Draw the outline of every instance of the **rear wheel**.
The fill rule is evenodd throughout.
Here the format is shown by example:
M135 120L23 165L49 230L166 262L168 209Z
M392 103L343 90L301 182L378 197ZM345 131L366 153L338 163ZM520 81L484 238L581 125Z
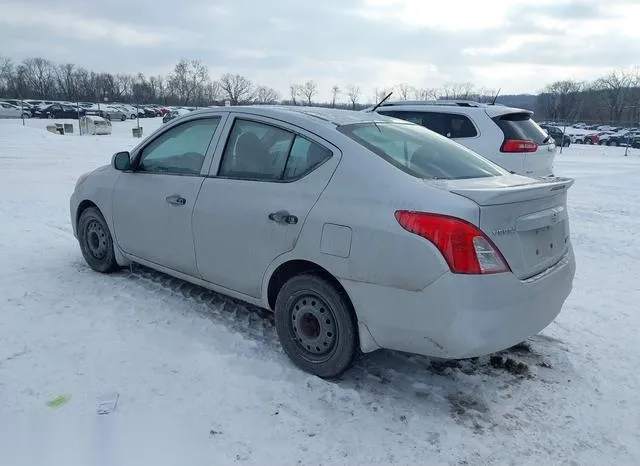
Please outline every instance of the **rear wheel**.
M346 296L325 279L315 275L303 274L292 278L284 284L278 294L275 305L275 320L276 328L282 347L289 358L299 367L308 372L324 378L336 377L352 366L357 350L357 340L355 319Z
M123 114L120 119L122 121L126 121L127 119L126 115Z
M79 219L77 229L79 242L83 256L88 265L94 270L103 273L108 273L117 270L119 267L116 261L115 256L112 237L107 224L104 218L98 209L94 207L89 207L82 212Z

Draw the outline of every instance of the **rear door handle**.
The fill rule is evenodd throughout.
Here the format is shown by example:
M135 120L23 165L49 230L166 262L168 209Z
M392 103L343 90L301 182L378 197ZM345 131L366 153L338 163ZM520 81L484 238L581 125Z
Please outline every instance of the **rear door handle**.
M296 216L291 214L285 210L281 210L268 215L268 218L272 221L283 224L297 224L298 220Z
M186 204L186 199L179 195L175 195L167 197L166 196L166 201L171 204L181 206Z

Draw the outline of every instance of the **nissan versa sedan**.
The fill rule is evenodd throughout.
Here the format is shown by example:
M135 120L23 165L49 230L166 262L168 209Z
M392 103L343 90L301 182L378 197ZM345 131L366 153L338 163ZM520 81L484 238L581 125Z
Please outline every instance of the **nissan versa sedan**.
M168 122L130 151L113 154L111 163L79 177L70 201L71 221L84 258L92 269L106 274L134 262L273 311L278 336L286 354L299 368L322 377L335 377L350 367L356 355L384 348L450 359L473 357L507 348L542 330L557 316L572 288L575 266L567 213L567 193L574 180L565 178L535 179L512 174L461 145L416 124L374 113L299 107L249 106L212 108L197 111Z

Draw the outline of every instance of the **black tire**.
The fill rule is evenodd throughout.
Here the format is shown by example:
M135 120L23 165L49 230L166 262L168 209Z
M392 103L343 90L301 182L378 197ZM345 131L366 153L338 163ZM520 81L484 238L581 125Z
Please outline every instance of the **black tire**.
M93 270L103 273L110 273L120 268L116 262L113 244L113 240L106 222L104 218L98 209L94 207L89 207L82 212L78 221L77 231L81 250L84 258L87 263Z
M355 318L347 297L330 283L317 275L303 274L292 278L284 284L278 294L275 305L275 324L279 339L285 352L294 364L305 371L323 378L332 378L338 376L351 367L357 352L358 343Z
M126 121L127 119L126 115L123 114L120 119L122 121Z

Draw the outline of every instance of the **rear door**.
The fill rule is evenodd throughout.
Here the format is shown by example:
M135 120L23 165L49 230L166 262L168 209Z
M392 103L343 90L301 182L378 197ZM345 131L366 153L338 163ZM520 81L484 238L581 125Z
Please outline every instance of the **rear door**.
M522 157L522 169L517 172L527 176L542 177L553 175L553 165L556 153L556 146L552 137L544 132L531 117L531 113L526 111L519 111L492 115L494 109L486 111L505 136L500 150L500 155L506 158L511 157Z
M314 135L287 124L266 118L250 115L237 115L228 123L229 129L226 144L222 144L212 166L211 174L203 183L193 215L193 226L198 270L205 280L249 296L260 297L263 276L273 260L294 248L306 218L333 174L340 157L338 149Z

